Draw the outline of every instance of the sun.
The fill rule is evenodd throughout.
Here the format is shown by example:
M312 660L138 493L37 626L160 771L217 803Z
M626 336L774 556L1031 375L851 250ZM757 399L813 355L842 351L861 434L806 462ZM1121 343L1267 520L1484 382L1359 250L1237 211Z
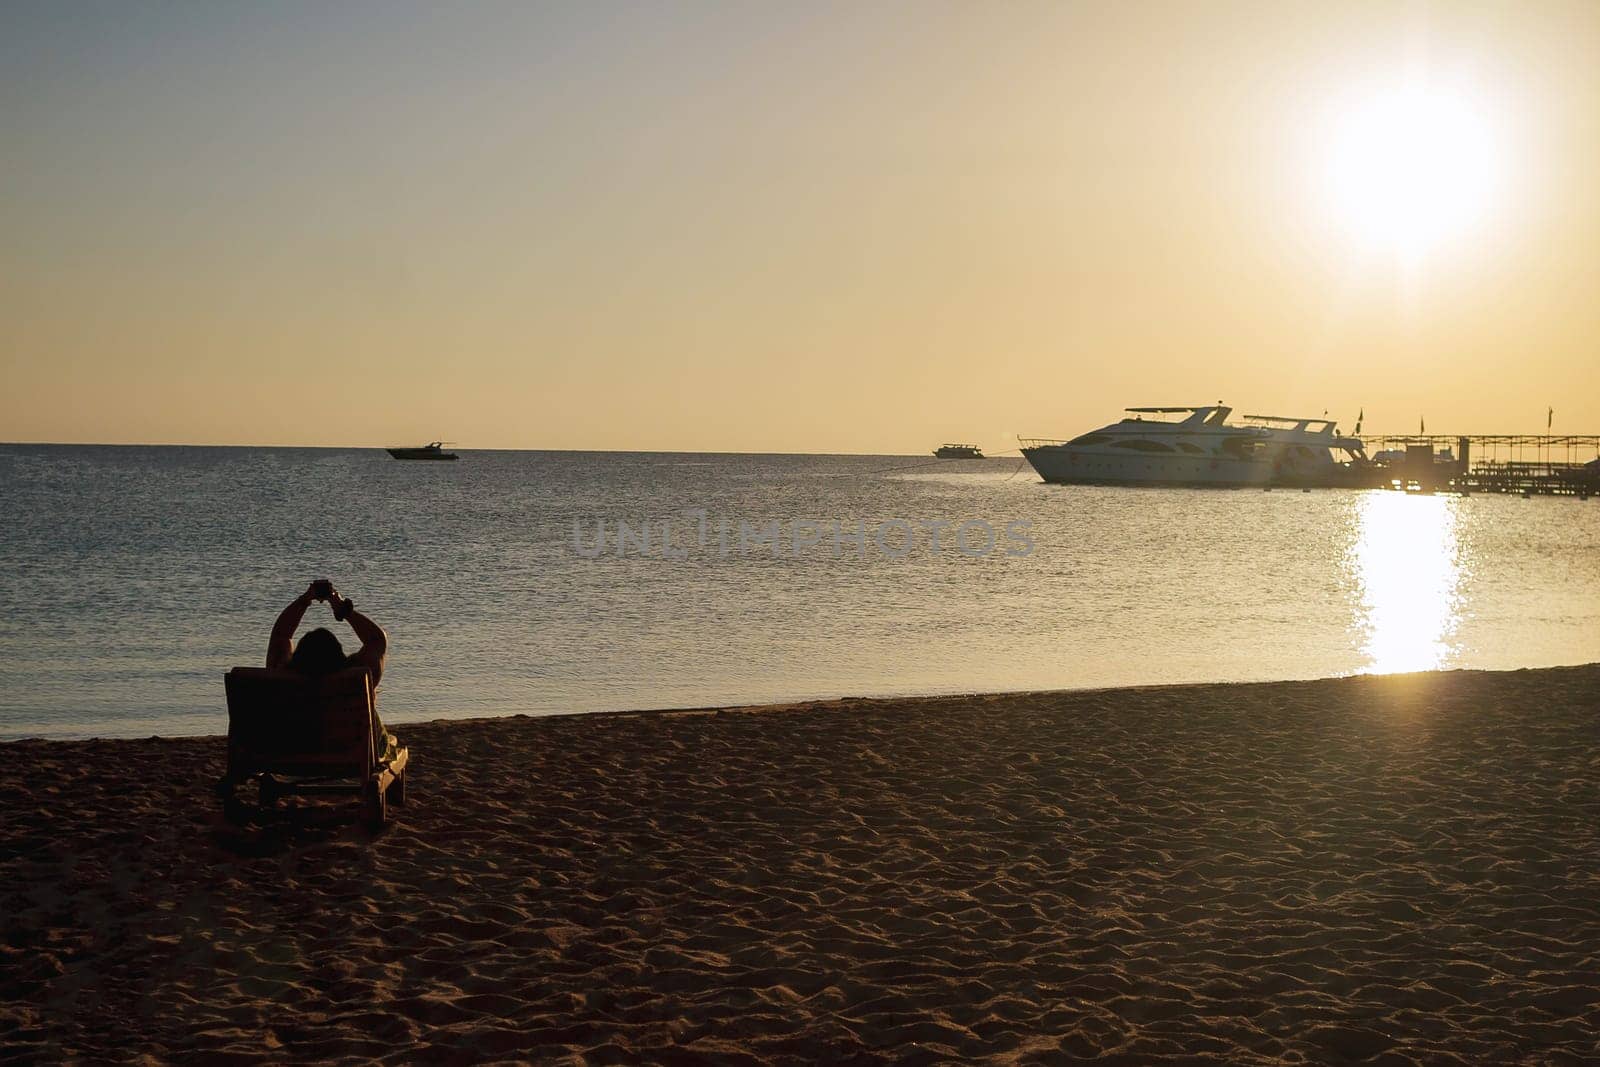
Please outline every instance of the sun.
M1374 93L1341 106L1332 123L1325 169L1328 197L1338 225L1368 247L1415 259L1446 242L1468 234L1488 215L1498 178L1498 151L1487 111L1467 92L1411 85Z

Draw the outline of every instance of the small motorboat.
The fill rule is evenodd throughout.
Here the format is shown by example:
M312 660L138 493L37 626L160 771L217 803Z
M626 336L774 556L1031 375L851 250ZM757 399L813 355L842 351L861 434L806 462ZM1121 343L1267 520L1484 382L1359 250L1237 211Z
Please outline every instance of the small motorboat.
M435 441L424 446L398 446L386 448L390 455L397 460L440 460L453 461L459 458L455 453L444 451L442 442Z
M977 446L965 444L957 444L947 443L936 449L933 453L935 457L943 459L981 459L985 457Z

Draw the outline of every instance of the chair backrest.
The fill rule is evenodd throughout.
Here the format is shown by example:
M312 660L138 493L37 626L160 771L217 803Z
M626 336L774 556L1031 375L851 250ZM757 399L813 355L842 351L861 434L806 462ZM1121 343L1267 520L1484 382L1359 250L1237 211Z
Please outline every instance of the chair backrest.
M309 678L298 673L237 666L224 676L229 715L228 749L230 770L239 773L273 771L289 774L371 774L376 756L375 720L371 688L365 668L351 668L319 678Z

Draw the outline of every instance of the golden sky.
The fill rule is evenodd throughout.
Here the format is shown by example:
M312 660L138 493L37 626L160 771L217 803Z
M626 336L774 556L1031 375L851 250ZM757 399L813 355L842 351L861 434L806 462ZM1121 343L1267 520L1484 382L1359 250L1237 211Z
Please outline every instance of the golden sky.
M1600 433L1600 4L1574 3L917 3L322 5L5 4L0 20L0 440L370 445L444 438L472 447L912 453L955 438L1001 451L1017 433L1064 437L1110 421L1123 406L1226 401L1244 412L1334 416L1385 431L1536 432L1553 404L1556 430Z

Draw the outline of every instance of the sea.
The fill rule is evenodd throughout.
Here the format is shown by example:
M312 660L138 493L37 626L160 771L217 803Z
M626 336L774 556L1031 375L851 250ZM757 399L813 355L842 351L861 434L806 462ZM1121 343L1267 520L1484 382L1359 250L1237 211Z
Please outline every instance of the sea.
M458 462L397 462L379 449L0 445L0 739L224 734L223 674L234 665L262 665L273 619L313 579L326 577L391 635L379 702L386 721L725 706L847 696L914 695L1302 678L1457 668L1504 669L1600 661L1600 499L1405 494L1392 491L1202 490L1047 486L1016 456L967 461L926 457L463 450ZM352 651L355 636L318 603L302 625L331 627Z

